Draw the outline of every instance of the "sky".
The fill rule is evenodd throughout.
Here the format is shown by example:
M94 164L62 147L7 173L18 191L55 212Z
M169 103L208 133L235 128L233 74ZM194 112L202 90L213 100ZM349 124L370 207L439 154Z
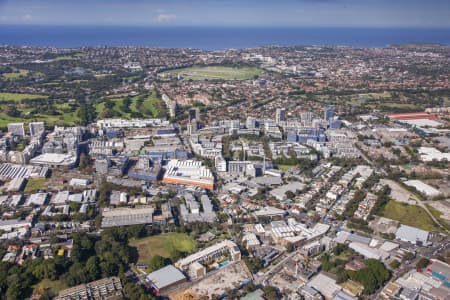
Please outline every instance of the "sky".
M450 28L450 0L0 0L0 24L43 25L76 25L147 26L178 26L223 27L233 26L248 27L381 27Z

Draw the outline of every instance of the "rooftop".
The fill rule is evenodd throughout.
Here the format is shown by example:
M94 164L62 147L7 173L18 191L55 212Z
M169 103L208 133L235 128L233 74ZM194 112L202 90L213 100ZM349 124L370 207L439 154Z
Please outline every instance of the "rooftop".
M169 265L162 268L147 275L146 280L158 289L162 289L178 282L186 279L182 272L180 271L172 265Z

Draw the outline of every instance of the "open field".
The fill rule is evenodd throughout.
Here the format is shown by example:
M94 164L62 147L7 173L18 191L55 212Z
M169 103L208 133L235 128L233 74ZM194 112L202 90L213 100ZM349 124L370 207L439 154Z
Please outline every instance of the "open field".
M61 115L56 115L58 116L39 114L34 116L30 119L24 118L19 117L19 118L10 117L5 114L0 112L0 128L6 128L8 123L21 122L25 123L25 125L31 122L39 121L43 121L46 125L51 126L57 125L64 126L74 126L78 119L75 115L75 113L64 113Z
M139 262L149 262L153 256L158 255L169 258L177 251L181 252L190 253L194 252L196 249L196 242L190 237L186 234L180 233L168 233L149 237L141 239L135 239L130 241L131 246L137 247L139 254Z
M80 53L76 53L78 54L70 55L64 55L58 56L52 59L51 61L59 61L72 60L76 60L80 59L83 55Z
M277 166L281 171L286 172L290 170L288 169L290 169L296 166L288 165L277 165Z
M450 224L446 220L442 218L442 212L432 206L427 204L427 207L428 209L431 213L445 229L450 231Z
M128 107L128 111L124 109L124 102L125 98L123 97L112 98L107 101L112 101L113 105L111 109L115 117L125 118L129 119L135 117L164 117L166 114L166 109L165 105L162 100L157 97L155 91L147 95L141 95L135 96L130 99L130 103ZM99 115L99 118L102 118L101 113L105 110L106 106L106 102L101 102L96 105L96 111Z
M29 71L28 70L20 69L15 72L7 73L3 73L2 76L5 79L10 80L14 80L19 79L28 75L29 73Z
M31 193L36 192L44 188L46 183L46 179L44 178L35 178L31 179L28 179L28 181L25 187L24 192L27 193Z
M71 107L69 103L60 103L50 104L54 109L52 114L48 114L43 111L36 113L34 108L27 105L19 104L20 100L29 99L47 98L47 96L34 95L28 94L0 93L0 100L19 102L16 106L21 116L13 117L4 113L4 107L9 104L0 104L0 128L6 129L8 123L19 122L27 123L37 121L44 121L46 125L51 127L55 125L64 126L75 126L79 120L75 110ZM129 105L125 107L125 97L117 97L108 99L112 104L111 110L114 117L124 118L128 119L135 118L142 118L165 117L168 112L162 100L158 98L155 92L150 92L152 93L131 97ZM98 118L102 118L102 113L105 109L106 101L96 103L95 109L98 114Z
M30 94L10 93L2 93L4 92L0 93L0 100L7 101L19 101L27 99L40 99L38 98L45 99L49 97L45 95Z
M180 74L184 78L188 80L190 79L195 80L241 80L250 79L262 74L264 70L254 67L239 67L213 66L207 66L203 67L193 67L180 69L170 70L163 73L169 73L175 75Z
M30 115L33 109L28 107L24 107L20 105L16 105L16 107L20 112L20 116L16 117L12 117L3 112L3 107L7 104L0 104L0 128L6 128L8 123L17 122L22 122L26 124L37 121L42 121L46 123L46 125L51 126L57 125L64 126L74 126L79 118L76 115L75 111L70 111L70 107L68 103L62 104L53 104L56 110L57 114L53 115L41 113Z
M405 204L390 200L383 210L383 217L399 221L400 223L418 228L429 231L439 231L440 229L433 221L430 217L422 208L418 206Z

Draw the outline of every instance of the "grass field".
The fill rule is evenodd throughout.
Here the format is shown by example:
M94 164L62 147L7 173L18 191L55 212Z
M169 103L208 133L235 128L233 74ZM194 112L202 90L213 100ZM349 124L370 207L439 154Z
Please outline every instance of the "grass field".
M296 166L288 165L277 165L277 166L281 171L286 172L290 170L290 169L295 167Z
M138 108L138 100L143 96L141 95L135 96L131 98L131 102L129 106L130 112L123 111L122 107L124 103L124 97L111 98L110 100L115 104L112 109L117 117L131 119L135 114L140 113L144 117L158 117L166 115L166 109L165 105L162 100L157 97L154 91L146 96L141 106ZM96 105L96 113L101 114L105 108L105 102L101 102Z
M433 221L427 213L420 207L413 205L409 205L390 200L383 210L382 216L391 219L396 220L403 224L419 228L424 230L431 231L436 231L441 230Z
M26 124L30 122L38 121L42 121L46 123L46 125L52 126L56 125L65 126L72 126L76 125L78 118L75 113L68 111L70 108L68 103L62 104L54 104L60 114L56 115L38 114L28 117L29 112L31 112L33 108L24 108L17 104L17 108L21 113L21 117L12 117L5 114L2 109L5 104L0 106L0 128L6 128L8 123L17 122L22 122Z
M45 99L49 97L44 95L30 94L10 93L5 93L1 92L0 95L0 100L7 101L19 101L27 99L38 99L40 98Z
M426 205L428 209L431 213L438 221L446 230L450 231L450 225L447 221L442 218L441 217L442 213L437 209L430 205L426 204Z
M175 75L180 74L184 78L188 80L190 79L195 80L206 80L204 79L213 80L241 80L250 79L260 75L263 73L263 70L255 67L239 67L213 66L207 66L203 67L193 67L180 69L170 70L163 73L170 73Z
M72 60L76 60L80 59L83 55L80 53L78 53L74 55L64 55L58 56L52 59L52 61L59 61Z
M46 179L44 178L32 178L34 179L29 179L24 190L24 193L31 193L36 192L44 188L46 183Z
M29 71L28 70L20 69L16 72L6 73L2 74L2 77L9 80L15 80L20 78L23 77L27 76L29 73Z
M153 256L158 255L169 258L172 256L175 251L190 253L194 252L196 249L196 242L192 238L185 234L179 233L168 233L136 240L136 239L130 241L131 246L137 247L139 254L139 262L149 262Z

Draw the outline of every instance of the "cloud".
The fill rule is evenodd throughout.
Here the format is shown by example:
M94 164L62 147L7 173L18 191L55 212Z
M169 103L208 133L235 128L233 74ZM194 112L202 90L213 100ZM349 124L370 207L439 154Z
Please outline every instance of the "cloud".
M176 19L178 17L174 14L160 13L155 19L155 21L159 23L163 23L170 22Z

